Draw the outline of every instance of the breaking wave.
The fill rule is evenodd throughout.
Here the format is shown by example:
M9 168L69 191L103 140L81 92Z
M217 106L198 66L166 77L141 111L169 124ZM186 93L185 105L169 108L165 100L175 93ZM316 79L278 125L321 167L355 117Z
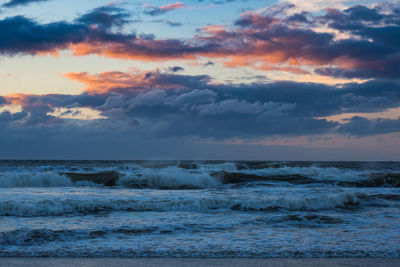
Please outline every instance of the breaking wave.
M299 197L263 198L243 199L220 197L207 197L197 198L195 197L183 199L165 199L161 200L153 199L147 199L89 198L85 200L77 199L48 199L37 201L22 201L4 200L0 202L0 216L57 216L76 213L83 214L89 214L102 212L125 211L137 212L146 211L155 211L159 212L172 211L185 211L206 212L216 210L260 211L264 211L280 209L291 210L307 210L311 211L332 209L343 207L353 207L360 202L355 194L345 193L314 197Z
M220 181L206 172L191 172L181 168L171 167L160 169L143 169L140 174L132 175L127 175L122 177L118 180L118 184L125 186L139 188L150 188L173 189L207 188L216 186L221 185Z
M343 187L400 187L400 172L372 172L349 170L328 169L313 167L307 168L287 167L275 169L239 170L231 166L209 166L205 165L194 170L175 166L170 166L159 168L134 168L121 171L101 169L97 172L61 172L49 171L43 172L33 171L0 173L0 188L21 187L62 187L85 186L118 186L134 188L173 189L190 189L213 188L226 184L235 184L260 183L270 186L277 185L281 183L297 185L318 184L328 184Z
M365 257L393 257L399 255L400 163L338 162L244 162L202 161L105 161L0 161L0 257L44 256L65 257L287 257Z
M141 235L146 235L153 234L160 235L179 233L179 234L204 231L206 232L215 231L225 231L230 229L234 229L242 225L233 222L225 225L207 225L200 223L190 223L166 224L158 226L127 226L129 225L114 227L103 226L96 229L63 229L65 228L55 229L41 228L37 226L33 228L25 227L0 232L0 245L29 245L42 244L47 242L60 241L72 241L86 239L104 238L108 235L120 236ZM281 223L292 224L301 224L304 226L314 227L322 224L324 225L344 223L342 219L331 216L310 213L304 215L294 214L281 216L276 216L264 220L248 221L242 222L242 224L256 224L261 222L271 224Z

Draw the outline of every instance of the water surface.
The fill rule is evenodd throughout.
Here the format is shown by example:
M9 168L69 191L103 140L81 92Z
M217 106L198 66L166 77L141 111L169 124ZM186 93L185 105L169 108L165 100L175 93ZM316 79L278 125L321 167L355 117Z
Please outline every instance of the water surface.
M162 161L158 162L132 161L0 161L0 256L103 257L348 257L400 257L400 163L390 162L282 162Z

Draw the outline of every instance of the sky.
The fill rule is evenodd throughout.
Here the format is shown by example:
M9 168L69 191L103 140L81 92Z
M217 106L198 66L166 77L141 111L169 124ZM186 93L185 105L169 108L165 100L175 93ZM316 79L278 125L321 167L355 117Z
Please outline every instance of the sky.
M111 1L43 0L2 0L0 6L0 159L119 159L284 160L377 160L400 161L400 1L338 0L329 1L271 0Z

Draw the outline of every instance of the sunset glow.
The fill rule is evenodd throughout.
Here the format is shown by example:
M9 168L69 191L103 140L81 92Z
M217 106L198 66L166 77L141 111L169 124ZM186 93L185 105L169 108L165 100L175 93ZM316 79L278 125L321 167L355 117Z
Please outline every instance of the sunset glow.
M400 7L397 1L308 1L196 1L91 1L73 7L73 0L63 12L54 7L61 8L67 0L42 0L20 1L4 1L0 15L0 38L1 76L0 103L1 143L15 142L8 138L18 132L19 140L16 145L44 142L39 136L54 135L54 142L63 142L65 130L72 131L78 136L96 136L96 131L105 140L119 140L103 150L116 149L124 145L133 146L130 153L121 154L121 158L141 158L141 152L134 147L138 140L157 141L158 147L150 158L158 158L157 150L175 143L178 139L183 147L188 147L187 156L206 143L213 147L197 156L204 159L225 157L218 146L233 147L243 152L243 156L252 154L252 149L265 149L260 159L273 159L274 155L268 152L268 146L278 146L286 149L302 147L306 153L316 147L327 149L350 137L352 141L344 148L352 153L355 161L359 157L365 158L359 147L367 137L370 144L381 144L384 135L385 145L375 147L388 157L375 158L372 154L371 159L398 159L400 155L396 146L400 140L400 87L399 80L400 46ZM85 154L89 158L93 156L91 147L85 147ZM9 151L1 150L0 157L7 157ZM318 136L319 142L311 144L306 140L313 140ZM281 142L285 137L297 142ZM55 10L51 16L47 9ZM296 151L294 158L301 157Z

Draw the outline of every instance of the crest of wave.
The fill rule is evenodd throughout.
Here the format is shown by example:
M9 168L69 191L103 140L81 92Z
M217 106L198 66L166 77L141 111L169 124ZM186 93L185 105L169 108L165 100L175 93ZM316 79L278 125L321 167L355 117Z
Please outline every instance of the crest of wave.
M141 170L140 175L124 176L119 179L119 184L128 186L131 185L141 185L145 187L154 188L178 188L187 187L206 188L220 185L220 182L215 179L207 172L191 171L171 166L166 168L158 169L150 169L148 168Z
M55 187L72 186L73 182L68 178L64 176L55 173L49 172L42 172L38 173L13 173L3 174L0 178L0 187Z

